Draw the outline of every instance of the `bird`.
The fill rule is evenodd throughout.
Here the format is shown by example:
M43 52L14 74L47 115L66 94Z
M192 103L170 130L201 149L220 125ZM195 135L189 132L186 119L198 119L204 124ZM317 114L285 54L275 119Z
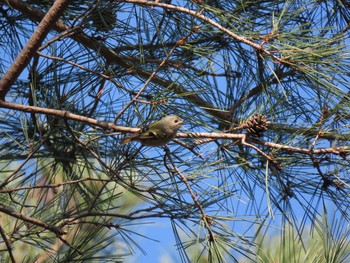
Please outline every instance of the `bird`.
M146 146L163 146L175 138L177 132L184 123L180 117L172 115L168 115L157 121L145 127L139 132L134 133L121 139L121 146L132 141L137 141Z

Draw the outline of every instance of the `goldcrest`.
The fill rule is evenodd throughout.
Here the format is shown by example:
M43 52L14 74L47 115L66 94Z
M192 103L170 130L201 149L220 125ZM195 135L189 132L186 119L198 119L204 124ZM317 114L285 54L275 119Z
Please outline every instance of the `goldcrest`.
M161 146L165 145L170 141L174 139L179 128L183 125L183 121L177 116L166 116L160 120L151 124L147 126L140 132L131 134L130 136L126 136L121 139L121 145L125 144L132 141L137 141L141 143L146 146Z

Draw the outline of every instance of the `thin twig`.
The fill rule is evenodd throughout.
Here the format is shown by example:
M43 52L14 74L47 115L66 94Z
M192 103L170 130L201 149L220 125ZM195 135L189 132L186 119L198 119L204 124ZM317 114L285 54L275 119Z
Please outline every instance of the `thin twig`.
M78 143L85 149L92 154L97 161L111 174L110 178L116 180L114 179L118 179L118 184L119 184L127 189L133 190L138 192L139 194L142 192L148 192L147 190L139 188L134 185L127 182L121 177L119 175L116 171L109 166L99 157L97 153L94 152L91 148L87 146L87 144L81 141L75 134L71 129L69 125L65 119L66 126L68 130L71 134L74 140ZM107 181L104 185L108 183ZM135 153L136 154L139 152Z
M155 212L155 213L136 216L132 216L127 214L114 213L102 212L92 211L87 212L89 213L82 213L75 215L70 216L70 217L65 219L64 221L60 223L60 227L63 227L67 225L78 224L79 224L81 219L83 218L90 217L108 217L121 218L129 220L136 220L150 218L167 218L170 216L167 214L162 213L164 212ZM75 221L80 220L77 222Z
M208 230L209 236L209 240L210 242L214 242L215 238L215 236L210 226L210 224L208 220L209 217L204 210L202 206L198 200L195 193L193 191L187 179L177 167L174 162L170 154L169 148L165 145L166 154L171 163L173 167L173 168L179 176L181 180L186 186L187 190L188 190L193 201L200 212L202 216L202 220L204 221L206 229Z
M106 179L88 178L84 178L76 180L75 180L54 184L40 185L26 186L10 189L6 189L0 190L0 193L10 193L20 191L38 189L44 189L49 188L47 189L53 188L57 188L67 185L75 184L87 181L105 182L109 182L112 180L110 179Z
M0 234L3 240L4 241L12 263L16 263L16 261L12 252L12 249L11 244L7 237L6 238L6 234L5 232L1 226L0 224Z
M4 179L0 185L0 189L1 189L7 185L10 181L23 167L34 155L40 148L42 145L42 143L39 144L33 151L29 153L25 160L20 164L14 172ZM21 176L25 175L25 173L20 173L16 178L20 177Z
M146 88L149 84L155 77L157 73L166 63L172 54L179 45L186 43L187 39L197 30L191 30L186 36L177 41L173 48L172 48L164 59L159 65L156 70L154 70L150 76L148 78L141 89L138 92L122 110L120 110L114 120L114 123L118 122L117 121L124 113L138 98Z
M319 126L319 129L314 140L313 141L310 148L310 152L312 152L313 151L322 131L322 127L324 122L324 118L327 112L327 111L325 108L322 112L319 122L315 125Z
M111 76L106 75L90 69L76 63L62 58L60 57L48 55L45 54L40 52L37 52L37 53L39 56L54 60L59 61L61 61L83 70L94 74L98 76L99 76L104 79L109 80L111 79Z

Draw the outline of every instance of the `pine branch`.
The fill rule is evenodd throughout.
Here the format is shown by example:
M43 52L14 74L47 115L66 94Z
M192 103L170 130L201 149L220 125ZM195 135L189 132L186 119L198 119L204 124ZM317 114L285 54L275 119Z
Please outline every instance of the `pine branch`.
M17 212L11 209L4 206L0 205L0 212L19 219L25 222L39 226L50 231L54 233L58 236L61 236L67 234L62 228L51 224L49 224L43 221Z
M81 32L76 32L78 33L68 36L88 48L97 52L101 54L105 58L108 63L115 63L120 66L128 70L132 69L137 75L143 78L148 79L152 74L151 72L138 68L134 68L134 64L126 60L121 56L111 49L105 46L95 39L86 35ZM229 114L219 110L215 107L209 102L202 99L198 94L194 94L189 92L183 87L177 84L170 80L155 76L152 82L156 84L166 88L171 87L174 92L178 94L187 94L185 99L193 103L202 107L206 111L212 115L222 120L229 120ZM8 0L9 5L14 8L15 8L30 17L36 19L36 21L40 21L44 17L44 13L40 10L35 8L30 8L22 3L16 0ZM63 23L57 22L53 25L53 29L61 33L71 32L71 28Z
M126 127L118 126L113 123L108 123L103 121L99 121L94 119L79 115L71 113L67 111L58 110L46 108L18 104L2 101L0 99L0 107L17 110L25 112L34 113L40 113L49 115L59 117L63 119L67 119L74 120L86 123L92 126L96 126L108 130L112 130L118 132L137 132L141 130L138 128L130 128Z
M13 84L21 73L29 63L32 58L35 54L42 42L49 32L52 26L59 18L61 16L68 5L69 1L67 0L56 0L53 5L48 12L42 19L40 23L29 40L26 45L13 63L11 67L7 70L0 80L0 99L3 100ZM19 1L13 0L11 1L6 1L11 7L20 5L18 6L24 5Z

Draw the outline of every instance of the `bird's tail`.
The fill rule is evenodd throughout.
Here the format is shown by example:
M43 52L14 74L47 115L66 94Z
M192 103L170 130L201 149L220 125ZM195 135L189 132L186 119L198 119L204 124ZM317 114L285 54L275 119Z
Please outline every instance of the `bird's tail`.
M120 145L123 145L132 141L138 138L139 137L139 133L135 133L133 134L132 134L128 136L123 137L120 142Z

